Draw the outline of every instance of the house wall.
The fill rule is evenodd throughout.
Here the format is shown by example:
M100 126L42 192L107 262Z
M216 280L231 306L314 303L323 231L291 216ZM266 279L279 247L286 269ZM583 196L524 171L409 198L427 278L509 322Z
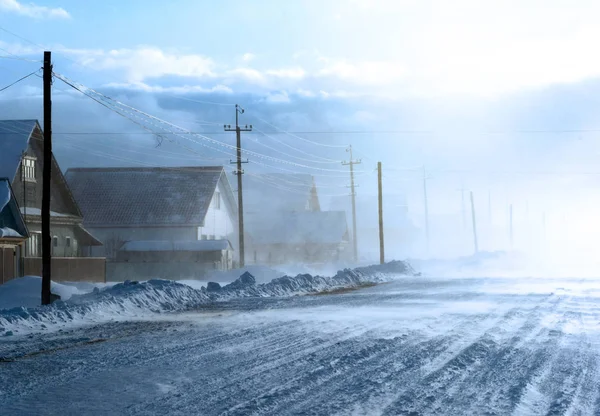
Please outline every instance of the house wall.
M54 245L54 238L52 244L52 256L61 257L77 257L81 255L80 250L80 245L75 235L74 229L75 225L61 225L51 224L50 228L52 238L57 237L57 246ZM41 257L41 224L28 222L27 224L30 234L33 236L27 240L26 255L28 257ZM31 246L37 242L37 256ZM67 238L70 238L70 247L67 247Z
M197 239L197 228L192 226L186 227L116 227L112 228L96 227L98 228L90 227L86 229L104 244L101 246L91 248L91 255L97 257L105 257L110 260L114 258L116 251L126 241L144 240L167 241L192 241Z
M234 232L234 224L228 210L227 210L223 196L225 195L220 182L217 186L216 190L219 196L219 202L216 201L217 194L215 194L205 217L204 226L202 227L198 227L197 236L197 240L205 239L228 239Z

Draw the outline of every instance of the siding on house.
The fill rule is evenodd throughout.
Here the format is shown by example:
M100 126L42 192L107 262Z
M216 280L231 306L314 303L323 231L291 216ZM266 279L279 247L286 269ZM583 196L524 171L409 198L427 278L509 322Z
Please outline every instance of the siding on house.
M223 196L225 191L220 183L219 183L208 210L204 219L204 226L198 227L197 238L198 240L207 239L213 240L224 239L229 239L235 232L232 220L227 210Z
M190 226L186 227L90 227L88 230L96 236L105 245L92 248L92 256L104 256L110 259L115 258L116 252L124 242L129 241L147 240L164 241L189 241L197 239L197 228Z

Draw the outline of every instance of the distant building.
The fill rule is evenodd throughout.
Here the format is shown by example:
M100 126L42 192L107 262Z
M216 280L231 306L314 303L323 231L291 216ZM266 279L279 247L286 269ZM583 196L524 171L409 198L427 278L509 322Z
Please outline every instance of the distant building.
M387 192L384 184L383 205L384 234L387 259L398 258L406 256L419 235L420 231L409 216L408 203L406 197L393 191ZM356 196L356 215L359 258L372 260L379 258L379 233L378 196L359 193ZM331 198L329 206L345 211L348 218L352 218L351 196L339 196ZM353 231L350 225L351 240Z
M321 211L317 188L313 176L308 174L270 174L244 175L243 189L244 193L244 213L261 213L267 210L270 212L284 212L317 211Z
M285 212L274 215L267 215L255 213L246 215L248 226L248 249L249 262L260 264L274 265L299 263L308 264L319 264L336 262L348 260L351 254L348 228L345 213L341 211L299 211L295 212Z
M0 285L22 275L22 265L19 259L21 259L25 243L29 235L29 233L19 209L18 205L8 178L0 178Z
M96 254L108 257L107 274L109 280L164 278L200 278L209 270L233 268L235 251L230 241L237 241L237 205L224 169L220 166L208 167L114 168L76 168L67 170L66 177L84 213L86 227L104 242Z
M11 183L14 196L19 205L29 233L24 252L19 253L20 275L41 275L41 218L43 155L44 146L43 133L37 120L1 120L0 125L0 177L8 178ZM105 258L90 258L92 247L102 246L101 242L82 227L83 216L54 156L52 156L51 199L50 203L51 215L50 224L52 243L52 279L58 281L105 281Z
M316 185L312 175L298 174L263 174L244 177L244 202L246 245L246 262L272 265L298 263L322 264L348 260L351 254L349 250L350 239L345 211L322 211Z

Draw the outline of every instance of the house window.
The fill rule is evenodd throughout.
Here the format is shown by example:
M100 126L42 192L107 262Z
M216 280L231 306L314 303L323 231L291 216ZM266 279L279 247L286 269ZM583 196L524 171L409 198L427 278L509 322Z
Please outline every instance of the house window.
M202 234L201 236L201 240L207 240L208 238L206 237L208 237L206 234Z
M216 191L213 198L213 205L216 210L219 210L220 208L220 192Z
M65 242L66 247L69 248L71 247L71 238L67 236Z
M58 238L57 236L53 236L53 240L52 238L53 243L53 247L58 247Z
M42 236L38 233L32 233L31 236L27 242L27 256L32 257L39 257L41 252L41 240L40 236Z
M23 179L26 181L35 181L36 176L35 173L35 167L36 169L35 162L36 162L34 158L28 157L24 157L22 162L23 174Z

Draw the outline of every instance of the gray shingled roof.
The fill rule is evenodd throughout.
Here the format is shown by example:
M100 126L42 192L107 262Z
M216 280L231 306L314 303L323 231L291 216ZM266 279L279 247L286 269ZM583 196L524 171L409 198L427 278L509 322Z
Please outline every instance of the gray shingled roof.
M37 123L37 120L0 120L0 177L10 178L11 182L14 178L20 163L22 152L26 150L28 146L28 140Z
M244 175L243 180L244 202L244 210L246 213L271 211L269 212L298 211L305 210L307 201L310 199L310 193L313 186L313 176L309 174L262 174L258 175Z
M246 230L254 244L337 244L348 238L346 215L344 211L302 211L300 212L287 212L272 216L267 216L259 214L247 214Z
M81 168L69 169L65 175L71 189L84 215L84 223L87 227L114 226L175 225L189 225L198 226L202 225L218 182L224 172L221 166L212 167L151 168Z

